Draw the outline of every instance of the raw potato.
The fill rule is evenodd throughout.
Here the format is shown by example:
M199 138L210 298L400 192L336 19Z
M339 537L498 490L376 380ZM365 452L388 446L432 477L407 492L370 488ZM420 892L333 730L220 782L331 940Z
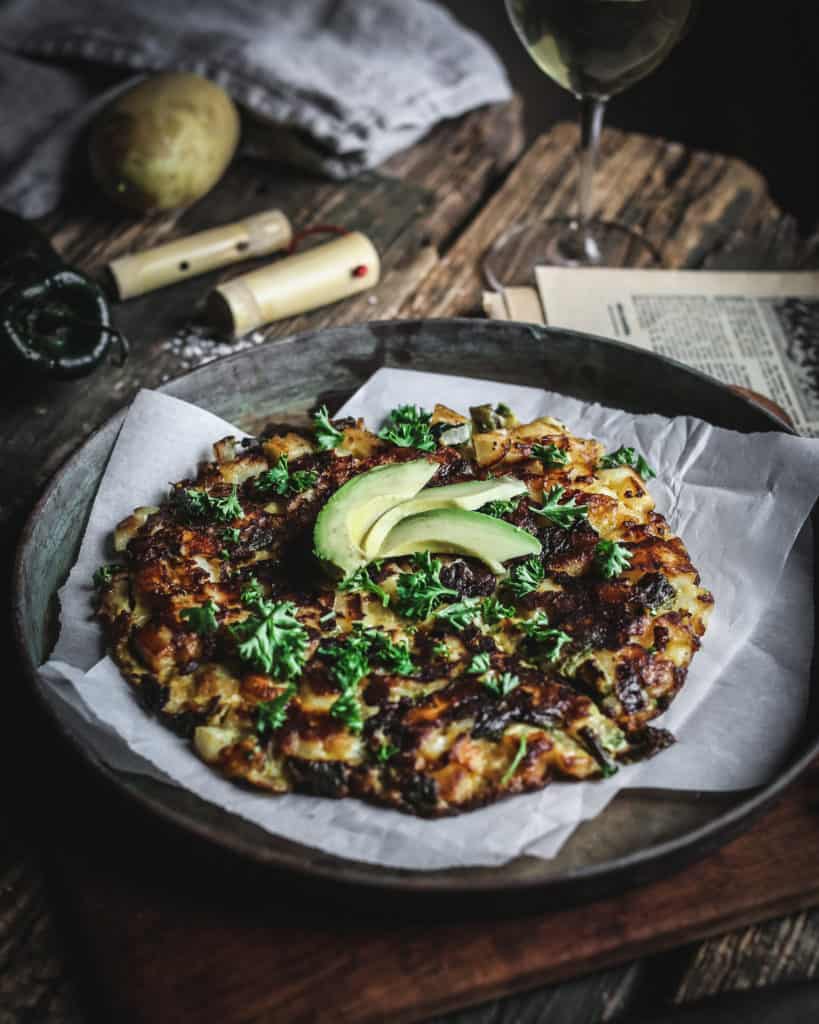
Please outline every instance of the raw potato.
M235 153L240 133L239 114L233 102L220 87L197 75L186 73L161 73L148 78L118 97L98 117L93 128L90 146L91 168L100 185L118 203L142 213L187 205L204 196L221 177Z

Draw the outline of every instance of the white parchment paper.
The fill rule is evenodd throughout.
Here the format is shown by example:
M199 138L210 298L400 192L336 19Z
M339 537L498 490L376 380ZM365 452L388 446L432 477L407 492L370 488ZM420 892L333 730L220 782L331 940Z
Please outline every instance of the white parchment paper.
M113 662L104 655L103 634L91 616L92 574L100 563L111 559L110 537L113 526L139 504L157 504L168 492L168 483L192 474L199 459L212 457L210 445L225 434L242 432L199 408L155 392L140 391L126 417L96 497L77 562L61 592L61 633L42 675L70 707L75 727L100 758L120 770L148 773L183 786L274 833L333 854L394 867L436 869L460 865L499 865L523 853L551 858L579 823L599 813L621 788L642 786L690 790L739 790L764 783L784 760L801 724L807 702L813 633L812 540L807 520L819 490L819 441L775 433L747 435L715 428L697 419L637 416L533 388L387 368L377 372L340 411L342 415L360 415L376 426L396 404L415 403L430 408L437 399L459 410L484 402L505 401L524 420L547 414L562 420L579 436L594 436L613 449L624 443L642 451L659 476L649 486L659 509L683 538L717 604L701 651L695 656L684 689L657 723L675 732L679 742L648 763L622 768L614 778L594 783L562 783L453 819L426 821L352 800L335 801L296 794L273 798L232 785L198 760L189 745L140 710Z

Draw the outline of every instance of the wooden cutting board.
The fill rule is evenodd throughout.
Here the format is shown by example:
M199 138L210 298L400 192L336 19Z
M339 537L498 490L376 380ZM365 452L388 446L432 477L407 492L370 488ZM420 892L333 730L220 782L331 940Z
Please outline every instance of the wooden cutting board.
M313 883L269 874L253 875L239 862L213 861L183 840L157 836L156 826L130 825L90 852L81 836L69 837L56 859L60 890L71 914L74 953L86 962L84 976L94 981L89 991L104 1020L135 1024L195 1021L199 1024L273 1024L331 1020L336 1024L421 1021L433 1014L616 964L819 902L819 760L748 833L673 877L604 900L536 916L493 919L474 907L474 917L449 923L374 917L348 899L334 901L331 893L311 891Z

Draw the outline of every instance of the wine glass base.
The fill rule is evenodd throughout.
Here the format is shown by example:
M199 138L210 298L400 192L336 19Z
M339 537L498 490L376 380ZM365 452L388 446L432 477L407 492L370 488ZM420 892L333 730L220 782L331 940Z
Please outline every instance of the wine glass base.
M534 272L535 266L648 268L662 266L662 260L659 251L638 232L624 225L609 221L592 221L583 233L577 221L569 218L554 218L548 220L514 226L502 234L486 252L483 261L483 272L488 285L496 290L506 287L535 284Z

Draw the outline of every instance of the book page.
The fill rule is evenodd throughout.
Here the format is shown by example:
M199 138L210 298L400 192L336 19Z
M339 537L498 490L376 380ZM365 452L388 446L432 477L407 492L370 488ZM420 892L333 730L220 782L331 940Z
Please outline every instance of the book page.
M787 411L800 433L819 437L819 272L770 273L556 268L538 267L535 274L547 324L601 335L678 360L725 383L750 388L771 398Z

